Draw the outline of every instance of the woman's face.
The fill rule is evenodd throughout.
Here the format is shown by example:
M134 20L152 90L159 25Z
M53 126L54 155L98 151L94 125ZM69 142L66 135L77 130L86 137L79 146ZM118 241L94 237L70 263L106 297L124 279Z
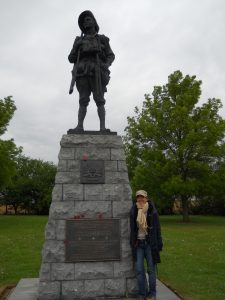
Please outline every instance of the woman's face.
M139 194L136 198L137 203L139 203L139 205L143 208L147 201L147 198L143 197L145 196L140 195Z

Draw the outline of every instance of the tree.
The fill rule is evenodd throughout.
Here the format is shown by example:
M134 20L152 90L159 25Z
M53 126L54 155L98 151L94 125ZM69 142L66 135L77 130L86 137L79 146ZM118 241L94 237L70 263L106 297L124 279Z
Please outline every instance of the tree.
M218 162L214 167L214 169L212 173L209 177L207 181L202 188L200 193L196 195L196 199L197 203L193 206L192 207L193 212L195 213L202 214L221 215L225 216L225 166L224 162Z
M41 160L33 159L20 155L21 156L17 159L16 174L13 178L13 182L6 188L5 193L5 201L9 204L13 205L16 214L18 207L25 209L28 213L33 212L39 214L47 214L48 212L51 200L51 194L54 183L55 176L56 172L56 167L53 163L45 162Z
M191 76L187 75L184 77L180 71L176 71L168 77L168 84L161 86L155 86L151 98L149 94L145 96L142 109L135 108L135 117L128 117L128 125L125 130L125 135L124 139L129 175L134 189L142 187L149 191L149 194L154 196L157 200L165 201L165 199L170 199L167 204L171 203L171 199L179 199L182 205L183 215L183 221L189 221L189 206L190 200L197 195L201 195L201 192L209 182L216 174L216 166L220 166L220 170L224 169L225 153L224 137L225 135L225 122L218 113L222 105L219 99L210 99L200 107L196 107L201 94L201 81L196 80L196 76ZM211 192L215 189L215 185L211 184Z
M6 140L1 140L0 138L0 190L2 190L10 181L12 177L15 172L15 160L21 151L21 148L17 148L13 140L14 139ZM16 109L16 107L13 100L11 96L10 96L3 99L4 100L0 99L0 135L4 134L6 132L8 124L13 116Z

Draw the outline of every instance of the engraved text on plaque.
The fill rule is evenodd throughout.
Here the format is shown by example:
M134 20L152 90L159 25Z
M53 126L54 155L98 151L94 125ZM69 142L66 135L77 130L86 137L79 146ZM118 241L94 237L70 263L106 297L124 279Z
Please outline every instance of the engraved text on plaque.
M69 262L92 261L101 261L116 260L120 260L120 219L86 219L72 220L66 220L66 239L65 243L66 247L66 261Z

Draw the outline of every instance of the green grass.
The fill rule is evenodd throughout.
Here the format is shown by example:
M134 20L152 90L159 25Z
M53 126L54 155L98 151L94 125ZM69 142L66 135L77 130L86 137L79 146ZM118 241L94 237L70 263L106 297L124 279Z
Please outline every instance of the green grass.
M182 218L179 216L161 216L162 233L164 242L164 248L162 254L162 263L158 265L158 270L159 278L175 290L187 300L225 300L225 218L221 217L191 216L191 223L187 224L180 222ZM0 216L0 286L16 283L20 278L33 277L38 277L41 260L41 251L44 240L44 228L47 221L47 216Z
M181 216L161 216L162 233L164 242L164 248L162 254L162 263L158 265L158 270L159 278L170 286L186 299L197 300L225 300L225 217L192 216L189 224L180 222Z
M20 278L33 277L38 277L41 260L41 251L44 241L44 228L47 221L47 216L0 216L0 286L16 283Z

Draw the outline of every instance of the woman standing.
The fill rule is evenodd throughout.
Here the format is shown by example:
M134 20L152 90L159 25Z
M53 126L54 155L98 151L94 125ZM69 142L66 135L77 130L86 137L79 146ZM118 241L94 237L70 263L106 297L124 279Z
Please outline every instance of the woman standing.
M153 202L149 201L148 197L147 192L143 190L136 191L136 202L131 209L130 214L130 243L132 250L133 258L136 263L136 271L138 284L139 294L139 299L156 299L156 264L160 262L160 252L163 246L161 235L161 231L158 214ZM147 264L148 282L146 287L146 279L144 265L144 259L146 259Z

